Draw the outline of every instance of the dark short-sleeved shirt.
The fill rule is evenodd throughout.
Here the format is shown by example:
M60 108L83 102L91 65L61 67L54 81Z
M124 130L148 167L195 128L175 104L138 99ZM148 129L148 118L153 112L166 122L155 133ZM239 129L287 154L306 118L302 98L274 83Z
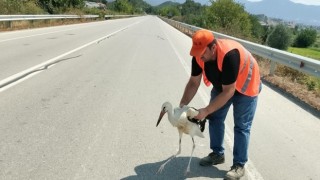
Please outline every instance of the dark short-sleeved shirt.
M222 85L229 85L235 82L237 78L239 70L240 62L240 54L238 50L237 49L233 49L226 54L223 61L222 68L222 73L218 68L217 60L213 61L209 61L204 64L205 71L207 79L211 82L213 86L218 92L222 92ZM198 64L194 56L192 59L192 68L191 75L193 76L197 76L201 74L202 73L202 69Z

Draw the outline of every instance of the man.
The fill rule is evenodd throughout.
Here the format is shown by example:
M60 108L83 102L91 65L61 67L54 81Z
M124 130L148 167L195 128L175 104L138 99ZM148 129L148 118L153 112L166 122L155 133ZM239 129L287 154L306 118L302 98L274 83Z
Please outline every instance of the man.
M208 156L200 159L200 165L205 166L220 164L225 162L223 142L225 126L224 122L228 111L231 104L233 104L234 118L234 136L233 163L231 170L227 172L225 179L238 179L244 176L245 171L244 166L248 159L248 149L250 130L257 104L257 97L261 89L260 77L258 64L251 54L240 44L233 40L221 39L215 39L214 35L209 31L205 30L198 30L192 37L193 44L190 53L192 60L192 69L191 76L185 88L183 96L180 102L180 108L184 105L188 105L196 93L200 85L203 76L204 83L208 86L212 83L211 99L209 105L204 108L199 109L199 114L194 118L199 119L207 118L209 121L210 147L212 151Z

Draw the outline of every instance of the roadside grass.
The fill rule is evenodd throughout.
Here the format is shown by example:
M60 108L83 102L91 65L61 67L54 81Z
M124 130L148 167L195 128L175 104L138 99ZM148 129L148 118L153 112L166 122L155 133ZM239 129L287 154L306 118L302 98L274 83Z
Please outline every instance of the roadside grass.
M286 67L280 67L279 66L278 71L282 76L290 76L292 79L293 80L301 84L302 84L306 85L308 90L311 91L315 91L318 96L320 96L320 78L303 74L304 73L299 73L299 72ZM300 55L314 59L319 60L320 60L320 48L313 47L309 48L301 48L289 47L288 51L292 53Z
M0 22L0 32L3 31L11 31L15 30L28 29L44 27L49 27L63 25L73 24L84 23L88 22L99 21L100 19L81 18L79 19L51 19L45 20L25 21L14 21L10 23L8 22Z
M312 76L306 75L302 73L297 73L299 72L286 67L280 67L279 69L278 67L278 72L284 76L290 76L292 79L293 80L301 84L307 85L306 86L309 91L316 91L314 92L318 95L316 96L320 96L320 78L319 78ZM314 59L319 60L320 60L320 49L315 47L307 48L301 48L289 47L288 51L292 53L300 55Z
M267 59L257 56L254 57L258 60L258 62L262 79L272 84L282 90L292 95L302 101L308 104L318 112L320 111L320 78L308 75L300 72L291 68L278 64L274 75L270 75L271 61ZM174 26L179 30L185 34L190 37L192 36L192 32L189 31L178 26ZM317 51L317 47L315 47L315 51Z
M308 48L303 48L289 47L288 50L288 52L300 55L314 59L319 60L320 60L320 48L314 48L316 47Z
M316 111L320 111L320 78L319 78L302 73L296 70L290 68L283 65L278 64L274 75L269 75L270 71L271 61L260 57L259 56L255 56L258 62L262 79L268 82L282 90L290 94L313 107Z

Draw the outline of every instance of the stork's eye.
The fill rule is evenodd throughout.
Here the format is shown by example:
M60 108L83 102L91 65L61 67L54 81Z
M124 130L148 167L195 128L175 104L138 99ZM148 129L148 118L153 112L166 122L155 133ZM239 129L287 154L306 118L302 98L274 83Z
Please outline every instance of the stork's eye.
M163 111L165 111L165 107L163 107Z

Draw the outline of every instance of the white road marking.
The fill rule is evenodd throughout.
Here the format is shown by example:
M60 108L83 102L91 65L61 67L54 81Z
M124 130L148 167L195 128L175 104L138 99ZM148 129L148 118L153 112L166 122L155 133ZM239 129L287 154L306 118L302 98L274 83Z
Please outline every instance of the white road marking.
M0 43L9 41L21 39L33 37L44 35L57 33L71 30L77 29L79 28L72 28L74 29L70 29L57 31L50 32L37 34L26 36L17 37L9 39L1 40L0 39Z
M0 43L9 41L21 39L33 37L40 36L44 35L57 33L73 30L78 30L79 28L79 26L83 26L87 27L89 26L85 24L81 24L79 25L78 23L78 26L74 28L72 28L61 30L44 33L42 33L26 36L22 36L8 39L0 40ZM1 34L12 34L17 32L15 31L11 32L5 32ZM37 30L41 30L41 28L39 29L35 29ZM92 25L94 26L97 24ZM100 22L99 23L100 25Z
M56 61L63 57L78 51L89 46L99 42L111 36L128 28L141 22L142 21L138 21L138 22L131 24L127 26L105 36L90 42L84 45L67 52L51 59L47 60L47 61L37 65L25 70L4 79L0 81L0 92L2 92L19 83L20 83L34 75L36 74L32 73L32 74L26 76L26 74L46 66L47 65ZM42 71L37 71L36 75L37 74Z
M16 85L17 84L18 84L32 77L41 72L42 71L38 71L38 72L33 73L27 76L15 81L15 82L9 84L1 88L0 87L0 92L2 92Z

